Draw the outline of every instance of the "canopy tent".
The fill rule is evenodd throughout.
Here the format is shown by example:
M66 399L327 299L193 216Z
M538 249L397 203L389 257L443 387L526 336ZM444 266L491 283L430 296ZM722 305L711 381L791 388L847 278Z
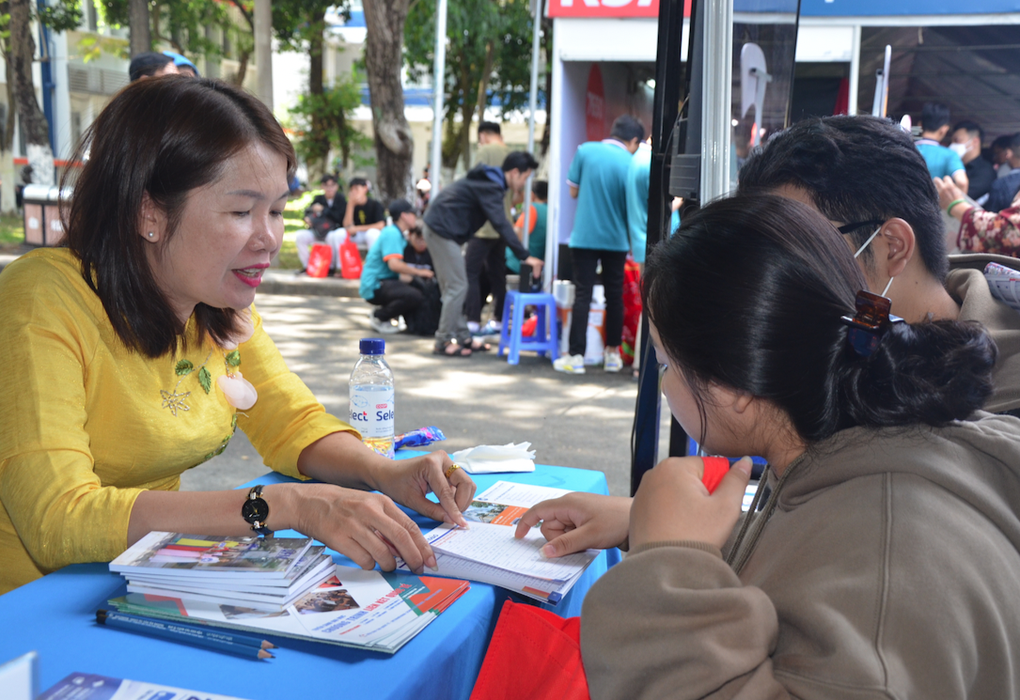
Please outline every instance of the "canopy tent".
M1016 26L932 26L863 27L861 39L861 77L858 99L861 106L872 102L875 70L880 69L885 45L892 45L892 60L890 72L889 115L897 119L904 114L910 114L916 120L925 102L941 102L949 107L953 123L963 120L973 120L982 126L987 133L986 143L996 136L1020 132L1020 42L1016 38Z

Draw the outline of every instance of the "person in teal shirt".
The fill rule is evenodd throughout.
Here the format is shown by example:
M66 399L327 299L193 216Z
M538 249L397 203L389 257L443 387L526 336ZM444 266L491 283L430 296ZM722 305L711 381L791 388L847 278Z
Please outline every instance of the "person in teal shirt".
M627 201L627 220L630 238L631 252L634 261L640 264L644 264L647 241L647 226L650 176L652 151L649 143L643 142L633 157L628 170L626 191ZM676 206L671 206L670 235L680 227L680 216Z
M924 159L933 178L951 177L964 192L968 190L969 183L964 164L960 156L952 150L941 145L941 141L946 137L950 128L950 113L948 107L937 103L928 103L923 106L920 122L922 132L921 138L914 143Z
M359 291L360 296L371 304L379 307L370 314L370 324L375 331L385 334L398 332L399 328L395 323L401 316L418 308L424 301L423 293L408 283L413 276L429 278L434 276L433 270L413 267L404 262L403 257L407 242L404 234L418 222L412 205L405 200L399 199L389 203L389 213L394 223L383 228L378 238L369 249L364 262Z
M533 214L529 221L528 251L532 256L544 261L546 248L547 220L548 207L547 203L548 195L548 182L543 180L534 180L532 187L532 204ZM514 274L520 274L520 261L510 250L506 248L506 268ZM514 225L519 237L523 238L524 216L522 212Z
M567 179L571 196L578 199L574 223L569 242L571 252L575 293L568 354L553 361L556 371L583 375L588 315L597 268L601 262L606 301L606 345L603 364L604 371L619 372L623 367L619 352L623 322L623 287L626 256L631 247L627 222L626 180L632 157L645 135L643 123L629 115L622 115L614 121L609 138L599 142L586 142L579 147L569 168Z

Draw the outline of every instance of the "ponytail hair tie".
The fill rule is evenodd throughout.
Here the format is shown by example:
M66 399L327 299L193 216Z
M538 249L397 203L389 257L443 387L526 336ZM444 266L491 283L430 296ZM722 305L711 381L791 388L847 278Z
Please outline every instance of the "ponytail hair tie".
M844 316L840 319L848 328L848 343L859 356L866 358L871 356L885 334L893 324L903 323L904 319L890 314L891 299L861 289L857 294L855 302L856 312L854 316Z

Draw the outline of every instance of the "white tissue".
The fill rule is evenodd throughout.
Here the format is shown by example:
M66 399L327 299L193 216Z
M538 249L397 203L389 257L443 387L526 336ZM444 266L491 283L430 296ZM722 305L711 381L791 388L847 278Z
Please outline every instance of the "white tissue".
M459 465L469 473L474 474L521 472L531 472L535 470L535 464L533 460L535 452L530 450L531 442L515 444L511 443L502 446L490 445L482 445L458 451L450 455L452 461Z

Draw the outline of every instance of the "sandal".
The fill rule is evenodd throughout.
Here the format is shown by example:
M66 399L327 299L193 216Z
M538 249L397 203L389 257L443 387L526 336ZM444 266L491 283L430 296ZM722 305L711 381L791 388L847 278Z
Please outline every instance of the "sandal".
M479 338L472 338L470 349L474 351L483 352L491 351L492 347L490 344L483 341Z
M441 345L437 344L433 350L433 354L448 357L470 357L473 350L469 347L461 346L453 342L448 342Z

